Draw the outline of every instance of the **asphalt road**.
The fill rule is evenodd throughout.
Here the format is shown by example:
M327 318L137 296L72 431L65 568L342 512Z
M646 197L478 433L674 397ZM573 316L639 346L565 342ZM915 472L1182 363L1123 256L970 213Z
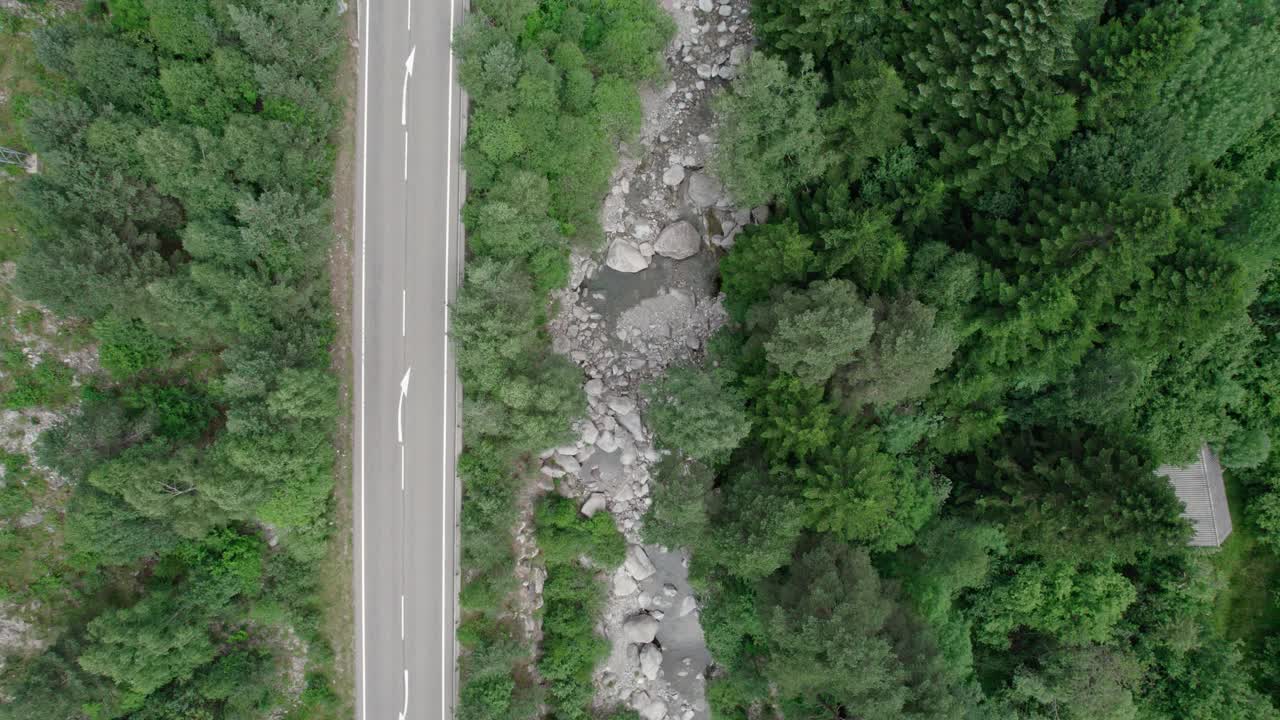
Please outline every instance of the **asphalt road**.
M356 353L354 467L357 718L373 720L451 718L454 693L455 373L446 337L448 314L460 267L458 158L462 109L450 52L451 28L461 20L462 0L365 0L358 7L361 44L358 108L354 348Z

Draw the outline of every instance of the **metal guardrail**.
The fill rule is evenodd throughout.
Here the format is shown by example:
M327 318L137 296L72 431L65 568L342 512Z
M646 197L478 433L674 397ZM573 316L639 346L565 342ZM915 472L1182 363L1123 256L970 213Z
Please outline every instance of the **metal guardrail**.
M15 149L4 147L0 147L0 164L20 165L24 166L28 163L29 154Z

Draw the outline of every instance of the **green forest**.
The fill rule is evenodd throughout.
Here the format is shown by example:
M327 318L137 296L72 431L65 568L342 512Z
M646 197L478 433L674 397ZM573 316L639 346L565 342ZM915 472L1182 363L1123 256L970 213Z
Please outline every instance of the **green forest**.
M39 80L16 108L25 147L40 154L42 170L17 184L13 209L26 244L16 267L18 293L89 329L102 369L72 390L65 368L40 365L4 398L7 407L74 403L66 419L42 434L35 448L40 464L57 472L73 488L53 546L31 542L8 522L0 532L0 592L9 603L37 602L53 642L39 654L7 658L0 676L0 718L172 719L349 716L348 689L333 684L334 661L319 600L322 560L330 550L338 386L329 363L336 325L329 298L328 253L335 240L328 202L335 155L330 137L342 118L333 83L345 50L336 5L325 0L92 0L82 9L30 30ZM9 480L24 469L16 458L4 459ZM6 520L23 504L5 502Z
M654 542L690 546L715 673L708 693L717 718L1016 718L1186 720L1279 718L1280 458L1269 451L1280 427L1277 254L1280 249L1280 4L1270 0L920 0L912 3L757 0L752 13L760 45L716 107L721 126L716 167L740 205L771 204L771 222L749 228L719 265L732 324L716 338L706 366L675 371L651 389L650 422L673 455L662 465L647 531ZM1236 534L1216 553L1186 546L1192 531L1158 464L1189 462L1206 441L1219 454L1229 480Z

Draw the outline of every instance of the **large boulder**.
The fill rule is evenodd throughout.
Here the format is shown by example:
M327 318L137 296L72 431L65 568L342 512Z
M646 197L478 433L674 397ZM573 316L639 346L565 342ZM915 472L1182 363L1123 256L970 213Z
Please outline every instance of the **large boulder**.
M682 600L679 606L677 614L678 617L685 617L691 614L697 609L697 605L695 597L692 595L686 595Z
M614 395L606 398L606 403L613 412L620 415L632 412L635 408L635 401L628 396Z
M640 649L639 656L639 663L642 674L649 680L654 680L657 678L663 657L661 650L655 645L651 643L645 645Z
M625 240L619 239L613 242L609 249L606 260L606 265L617 271L627 273L634 273L646 269L650 263L650 259L644 256L636 246Z
M643 720L664 720L668 717L666 703L660 700L655 700L638 712Z
M627 549L624 564L627 571L636 581L641 581L653 575L657 570L641 545L630 545Z
M664 228L657 239L655 246L655 251L662 256L679 260L694 256L701 248L701 236L697 229L687 221L679 221Z
M653 642L660 624L658 620L649 614L641 612L624 619L622 628L624 636L627 642L642 645Z
M638 588L638 586L634 579L624 570L615 573L613 579L612 588L613 594L617 597L626 597L635 593Z
M632 436L636 441L643 441L643 432L641 419L637 413L632 412L617 416L617 420Z
M606 508L607 502L606 496L602 493L598 492L593 492L586 500L580 508L581 513L588 518L592 517L595 513Z
M704 172L699 171L690 175L687 181L687 193L690 202L700 208L709 208L715 205L723 197L724 191L723 187L718 180Z

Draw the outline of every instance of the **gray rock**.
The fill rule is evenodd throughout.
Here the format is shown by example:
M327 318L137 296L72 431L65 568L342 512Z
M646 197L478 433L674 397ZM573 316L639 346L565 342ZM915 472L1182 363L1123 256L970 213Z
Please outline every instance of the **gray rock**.
M587 499L580 508L580 512L585 516L589 518L601 510L605 509L607 505L607 500L605 494L598 492L593 492Z
M641 647L639 654L639 663L642 674L649 680L656 680L661 666L662 658L662 652L655 644L648 644Z
M640 582L655 574L656 568L641 545L631 545L627 548L624 566L633 579Z
M621 415L633 412L635 408L635 403L632 398L625 396L615 396L607 397L606 401L610 409L615 413Z
M646 269L650 263L650 259L645 257L636 246L622 239L618 239L613 242L609 249L606 260L606 265L611 268L620 272L633 273Z
M601 225L606 232L622 232L625 228L624 222L625 198L619 193L610 193L604 200L601 217Z
M618 416L618 422L638 441L643 440L643 429L641 421L637 413L632 412Z
M658 620L647 613L638 613L627 618L623 623L622 628L626 642L642 645L653 641L660 624Z
M581 466L577 459L571 456L561 454L557 454L555 459L557 464L567 472L577 474L581 472Z
M698 64L696 68L697 75L704 80L713 77L713 69L711 65L707 64Z
M635 593L638 587L636 581L624 570L618 572L614 574L612 592L617 597L626 597Z
M594 445L599 437L599 431L595 424L588 421L585 424L582 429L582 441L588 445Z
M728 61L731 64L736 66L742 64L745 60L748 54L749 50L746 45L737 45L730 50Z
M727 80L733 80L736 76L736 68L731 65L723 65L718 67L717 73L720 78Z
M559 478L564 476L565 472L560 468L548 465L543 465L540 470L542 474L551 478Z
M655 245L655 251L662 256L678 260L685 259L694 255L701 249L701 236L697 229L687 221L680 221L667 226L662 230ZM694 188L693 179L701 176L706 177L701 173L697 173L690 179L690 195L693 199ZM710 204L714 204L714 198Z
M708 208L714 206L721 198L724 192L723 187L719 181L704 172L695 172L688 178L687 190L689 201L700 208Z
M617 439L611 431L602 432L595 445L606 453L611 453L617 450L619 446Z
M665 171L662 178L664 185L671 187L676 187L685 179L685 171L683 166L679 165L673 165Z
M594 378L587 381L584 387L585 391L589 396L596 397L600 396L603 392L604 388L603 382L599 378Z
M706 13L710 13L716 8L712 0L698 0L698 8L701 12Z
M665 703L659 700L655 700L638 712L643 720L665 720L667 717L667 707Z
M696 599L691 595L687 595L682 599L677 612L677 617L686 617L697 609Z
M727 17L732 14L732 7L729 5L721 5L718 12L723 17Z
M751 218L756 224L766 224L770 216L770 208L766 205L761 205L754 208L752 208L750 212Z

